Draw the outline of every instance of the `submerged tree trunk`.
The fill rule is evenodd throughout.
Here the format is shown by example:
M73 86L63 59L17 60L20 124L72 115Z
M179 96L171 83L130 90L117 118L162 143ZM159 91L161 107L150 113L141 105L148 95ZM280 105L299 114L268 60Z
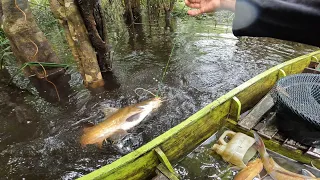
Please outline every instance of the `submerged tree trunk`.
M97 59L96 53L92 46L89 38L87 34L88 34L87 30L84 24L81 16L76 5L73 0L50 0L50 4L51 10L56 18L57 18L62 25L65 31L67 41L72 51L72 53L77 63L79 69L81 73L84 80L85 85L93 88L100 87L104 85L104 81L98 64Z
M166 26L165 29L168 29L169 27L170 31L173 31L171 24L171 13L174 7L174 5L176 0L170 0L169 3L169 4L164 3L163 6L165 13L165 22Z
M3 17L3 12L2 5L2 1L0 0L0 26L2 29ZM0 68L1 70L1 66Z
M124 15L126 19L127 24L131 24L135 22L141 22L141 15L140 0L124 0L125 4L125 11Z
M22 63L31 62L49 62L60 63L58 57L52 48L42 31L38 27L30 10L27 0L2 0L3 16L3 27L6 37L9 39L11 48L18 62ZM26 70L27 75L31 75L35 73L38 78L44 78L44 76L51 76L49 75L64 73L64 69L58 68L48 69L44 70L42 66L34 67L29 67Z
M138 0L125 0L125 11L124 15L125 19L125 22L127 26L129 35L129 43L133 51L134 50L142 50L144 49L145 41L145 37L142 24L142 19L140 5L140 1ZM140 47L137 46L140 45Z
M112 69L110 57L110 47L108 44L107 39L107 33L106 24L104 20L103 11L101 8L101 1L99 0L75 0L76 3L78 7L88 32L92 45L95 49L97 53L97 57L101 71L105 72L107 71L111 71Z

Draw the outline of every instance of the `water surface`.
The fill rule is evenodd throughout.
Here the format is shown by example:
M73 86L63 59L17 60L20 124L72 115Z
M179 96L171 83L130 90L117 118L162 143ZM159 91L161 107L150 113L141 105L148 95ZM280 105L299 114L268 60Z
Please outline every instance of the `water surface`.
M84 88L79 73L73 68L69 69L63 80L70 83L61 90L62 103L54 103L55 91L49 89L41 94L26 80L14 78L18 87L5 85L10 77L7 71L1 71L0 82L0 118L2 122L0 137L0 176L6 179L74 179L112 162L143 145L179 123L220 96L256 75L275 65L290 59L317 50L314 47L267 38L240 38L234 37L231 31L231 25L228 20L216 23L212 18L199 20L192 18L177 18L173 19L171 30L165 28L164 20L150 21L145 17L141 26L136 26L135 31L127 31L127 27L123 24L122 31L115 27L110 28L110 37L115 44L114 74L110 77L114 82L101 89L94 91L90 91ZM160 94L169 100L142 123L130 131L129 135L119 144L106 144L102 150L92 145L81 149L79 142L84 123L97 123L103 121L102 107L123 107L150 98L149 94L143 93L139 96L133 91L137 88L144 88L156 92L155 88L160 88ZM211 157L202 163L202 169L225 166L222 162L214 163L215 159ZM164 81L159 85L163 71L173 48L173 52ZM49 94L53 97L50 101L42 98ZM214 173L208 171L201 177L214 175ZM14 71L8 64L7 66L10 73ZM183 167L178 170L183 172Z

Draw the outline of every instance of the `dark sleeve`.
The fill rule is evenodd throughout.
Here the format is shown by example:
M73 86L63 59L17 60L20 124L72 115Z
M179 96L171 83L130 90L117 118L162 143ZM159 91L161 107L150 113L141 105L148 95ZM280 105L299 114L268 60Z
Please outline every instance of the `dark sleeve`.
M245 36L266 37L270 37L303 43L320 47L320 0L237 0L236 2L235 17L233 21L233 32L235 36Z

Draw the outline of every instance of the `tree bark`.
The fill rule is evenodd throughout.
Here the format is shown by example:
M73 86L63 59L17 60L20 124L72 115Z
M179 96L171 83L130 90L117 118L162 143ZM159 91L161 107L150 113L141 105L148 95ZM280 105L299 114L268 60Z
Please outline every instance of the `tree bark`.
M2 29L3 17L3 12L2 5L2 1L0 0L0 26ZM0 68L1 70L1 66Z
M103 12L101 8L101 4L100 0L75 0L76 3L83 19L85 25L87 29L90 40L92 45L95 49L97 53L97 57L101 71L105 72L107 71L111 71L112 69L110 57L110 48L112 48L108 45L107 38L106 24L104 20Z
M97 61L97 57L95 51L92 46L90 40L88 36L88 32L84 24L83 20L77 7L73 0L50 0L50 4L51 10L56 18L59 19L60 24L62 25L65 31L67 41L72 51L72 53L77 63L79 70L81 73L84 80L84 84L88 87L95 88L100 87L104 85L104 81Z
M124 15L126 19L127 24L131 24L137 21L140 22L142 21L141 16L140 0L124 0L125 4L125 11Z
M9 39L11 48L18 62L22 63L31 62L50 62L59 63L60 61L42 31L38 27L36 23L29 7L27 0L2 0L3 16L3 29L7 38ZM40 78L44 78L44 75L48 75L59 74L64 73L64 69L59 68L47 69L44 73L43 67L28 67L25 72L29 75L36 74Z
M169 27L170 31L173 31L171 24L171 13L174 7L174 5L176 1L177 0L170 0L169 3L169 5L165 3L164 2L163 6L165 13L165 25L166 23L165 29L168 29Z

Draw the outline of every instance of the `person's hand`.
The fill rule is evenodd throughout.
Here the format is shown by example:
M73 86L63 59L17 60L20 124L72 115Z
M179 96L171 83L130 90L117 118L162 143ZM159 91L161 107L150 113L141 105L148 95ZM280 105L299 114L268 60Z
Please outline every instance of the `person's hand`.
M201 14L215 11L218 9L226 9L234 11L235 7L235 4L236 0L185 0L185 4L189 7L194 9L188 11L188 13L189 15L194 16Z

